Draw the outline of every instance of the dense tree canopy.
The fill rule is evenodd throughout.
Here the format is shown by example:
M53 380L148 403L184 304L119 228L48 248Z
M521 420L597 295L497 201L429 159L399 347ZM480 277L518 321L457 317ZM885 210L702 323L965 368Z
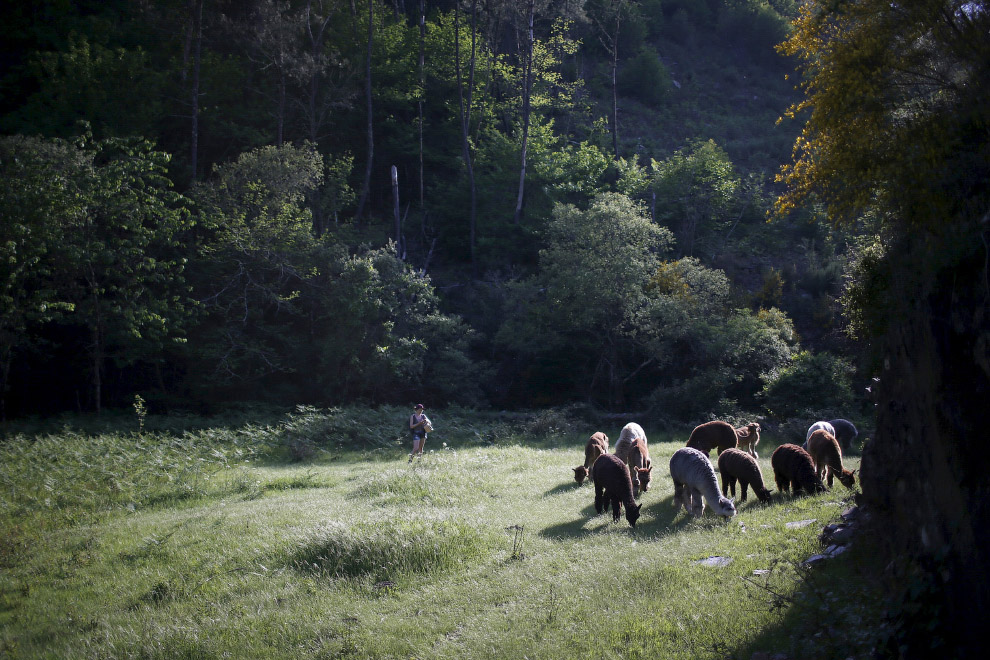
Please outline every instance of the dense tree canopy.
M791 2L752 0L688 2L355 2L320 0L69 3L36 0L2 8L0 29L10 46L0 61L0 120L5 152L2 354L5 393L17 412L35 412L48 392L52 409L121 406L139 392L153 409L212 406L245 399L318 404L434 397L436 401L525 407L580 399L666 418L697 419L741 407L762 413L759 392L799 348L837 347L810 319L802 273L812 262L790 257L788 245L816 230L763 223L771 183L764 174L781 142L771 123L792 98L785 85L766 83L783 70L770 45L796 10ZM742 87L760 79L769 100L737 109ZM773 297L756 295L769 273L782 273ZM91 215L118 232L76 231ZM831 267L838 265L846 236L837 232ZM79 135L78 118L89 120L93 138Z

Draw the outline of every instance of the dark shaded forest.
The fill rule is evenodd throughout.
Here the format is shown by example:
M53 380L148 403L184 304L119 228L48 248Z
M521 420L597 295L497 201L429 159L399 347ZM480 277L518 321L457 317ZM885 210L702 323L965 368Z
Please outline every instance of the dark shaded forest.
M137 394L155 411L212 409L243 401L324 405L410 402L522 408L581 403L680 423L739 412L826 415L859 415L869 378L841 318L842 276L864 229L826 226L815 207L768 224L779 166L788 159L800 123L778 119L799 94L785 77L795 64L775 51L798 13L795 2L601 2L182 2L32 2L4 8L2 127L6 256L2 357L6 416L129 407Z

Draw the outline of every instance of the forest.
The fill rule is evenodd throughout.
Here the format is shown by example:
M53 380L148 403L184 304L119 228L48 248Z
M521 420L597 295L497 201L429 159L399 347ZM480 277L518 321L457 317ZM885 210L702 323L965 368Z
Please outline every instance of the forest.
M479 410L583 410L611 419L634 416L656 428L681 429L715 419L760 419L769 430L792 430L809 420L848 417L870 431L863 453L862 501L890 524L888 552L912 557L890 581L925 574L923 597L939 603L945 634L977 645L964 623L987 601L986 454L979 445L990 388L990 98L990 11L985 1L771 0L38 0L4 4L0 12L0 411L3 421L138 409L165 415L212 414L245 406L447 406ZM921 504L903 483L925 484Z
M866 411L859 402L872 374L846 333L840 311L844 269L868 235L865 224L829 229L815 208L767 224L778 185L773 180L801 127L794 121L775 122L798 97L786 74L794 65L774 50L798 12L794 2L420 2L309 2L19 3L6 9L3 108L4 237L3 392L6 417L129 407L137 394L154 410L212 410L243 401L321 405L403 403L529 408L578 402L678 423L735 411Z

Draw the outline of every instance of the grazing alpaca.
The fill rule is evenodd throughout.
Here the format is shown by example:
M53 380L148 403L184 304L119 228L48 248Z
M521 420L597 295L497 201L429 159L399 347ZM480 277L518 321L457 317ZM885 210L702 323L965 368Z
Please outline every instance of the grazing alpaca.
M743 427L734 429L738 440L738 447L747 451L752 457L757 458L756 446L760 439L760 426L757 422L752 422Z
M728 517L735 515L736 511L732 500L720 495L716 476L712 465L706 454L694 448L686 447L676 450L670 461L670 473L674 483L674 506L679 508L682 503L686 510L696 517L700 517L703 513L706 499L712 510L721 516Z
M723 496L728 497L731 489L731 494L735 497L735 484L738 479L741 489L741 501L747 501L747 486L752 485L755 495L763 502L768 502L771 497L770 492L765 486L763 476L756 459L748 453L736 448L729 448L720 454L718 458L718 468L721 475Z
M839 442L843 451L848 451L852 446L853 441L858 437L858 430L852 422L844 419L833 419L828 422L833 426L835 433L833 434Z
M642 488L641 479L641 473L634 468L651 466L641 463L634 465L630 459L634 444L638 441L642 444L645 454L645 458L649 460L648 447L648 442L644 431L639 424L630 422L624 426L615 445L614 454L629 466L631 478L637 495L647 488ZM649 476L647 472L647 485L649 481Z
M585 461L583 466L573 468L576 481L580 486L589 474L589 469L598 457L608 453L608 449L609 439L603 432L595 432L589 439L586 444L585 451Z
M625 463L614 454L604 454L595 461L591 468L591 475L595 488L595 511L600 514L605 512L611 503L614 522L619 519L621 507L625 506L625 516L630 525L634 527L639 516L641 505L636 504L633 494L633 488L628 468Z
M717 455L728 448L737 446L738 439L734 428L725 421L711 421L695 427L690 436L686 446L702 452L707 456L713 448L717 448Z
M647 442L645 432L639 424L630 422L624 426L620 432L620 435L615 445L614 453L624 462L627 462L629 453L632 448L633 440L641 439L645 445Z
M648 491L651 478L652 464L645 438L637 438L633 443L627 457L627 462L634 490L634 494L637 496L642 492Z
M840 482L846 487L851 489L855 482L854 472L844 468L842 464L842 452L837 439L823 430L817 430L811 436L808 442L809 447L808 452L815 466L817 477L822 480L823 473L827 473L827 485L831 488L833 484L833 476L837 476Z
M771 462L778 490L787 491L793 486L794 493L802 489L809 493L824 492L826 488L816 473L812 458L804 449L797 445L788 443L780 446L772 453Z
M801 447L807 451L808 449L808 441L813 433L817 430L823 430L834 436L835 436L835 430L831 423L824 421L819 421L810 426L806 434L806 440Z

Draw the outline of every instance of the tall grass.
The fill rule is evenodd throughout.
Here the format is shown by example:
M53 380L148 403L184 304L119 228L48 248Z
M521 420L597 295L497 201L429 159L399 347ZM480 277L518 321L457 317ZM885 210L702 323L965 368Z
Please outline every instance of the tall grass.
M617 436L619 423L590 424L571 411L509 415L450 410L434 415L439 431L430 437L425 458L407 464L408 443L395 428L407 411L297 410L274 424L197 430L184 433L53 434L10 438L0 447L3 490L0 494L0 657L477 658L641 657L694 658L750 657L755 650L815 658L812 643L790 641L790 630L808 631L799 610L852 629L841 644L834 634L828 647L854 657L872 642L869 612L830 600L838 591L801 566L806 558L821 549L817 532L845 508L852 493L842 488L810 498L778 495L768 507L750 498L733 519L693 518L674 508L666 461L687 438L687 431L649 432L656 474L636 528L594 514L592 487L575 485L571 468L583 460L583 443L593 429ZM302 461L288 449L289 438L308 438L316 452ZM769 458L775 440L765 432L759 450ZM761 459L765 476L770 478L768 458Z

